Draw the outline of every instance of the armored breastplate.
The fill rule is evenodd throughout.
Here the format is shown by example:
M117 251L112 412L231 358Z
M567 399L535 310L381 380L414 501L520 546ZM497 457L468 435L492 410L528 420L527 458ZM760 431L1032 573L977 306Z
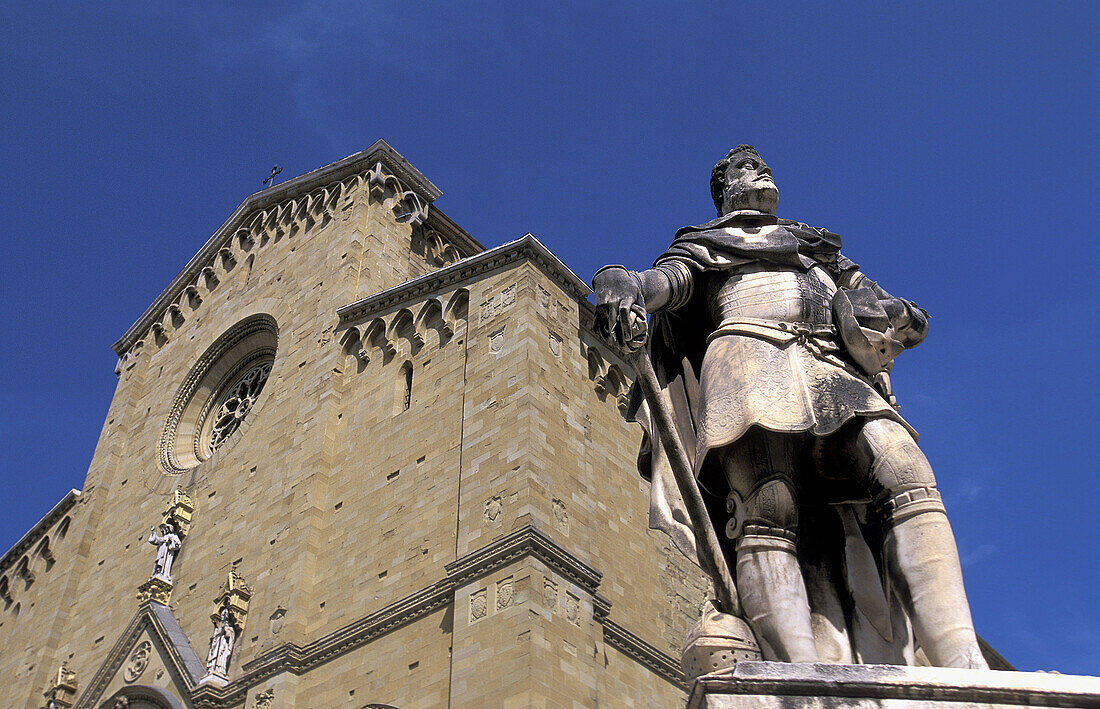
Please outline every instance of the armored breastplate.
M834 283L821 266L815 266L806 272L769 265L754 263L728 273L713 275L708 281L708 296L712 314L716 323L730 319L747 318L789 322L800 322L818 324L832 324L831 300L837 289Z

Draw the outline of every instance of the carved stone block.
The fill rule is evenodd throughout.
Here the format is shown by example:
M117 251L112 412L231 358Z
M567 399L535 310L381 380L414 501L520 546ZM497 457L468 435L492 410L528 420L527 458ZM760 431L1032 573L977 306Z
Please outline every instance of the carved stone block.
M960 707L998 709L1021 706L1038 707L1077 707L1096 706L1100 697L1100 678L1042 673L880 665L843 665L766 662L744 662L731 671L710 674L696 679L686 709L785 709L796 707L811 709L853 708L858 709L947 709Z
M214 601L219 611L211 615L211 619L216 622L221 608L227 608L233 615L237 627L243 627L248 611L249 603L252 594L251 587L245 582L244 578L235 571L230 571L222 586L219 594Z
M186 536L190 528L192 517L195 507L193 500L185 492L176 488L167 502L162 517L165 522L173 522L176 527L178 536L182 539Z
M43 694L46 700L46 708L66 709L73 706L77 690L77 675L62 664L50 685Z
M168 605L173 587L172 582L161 576L154 576L138 587L137 599L141 602L153 601L162 605Z

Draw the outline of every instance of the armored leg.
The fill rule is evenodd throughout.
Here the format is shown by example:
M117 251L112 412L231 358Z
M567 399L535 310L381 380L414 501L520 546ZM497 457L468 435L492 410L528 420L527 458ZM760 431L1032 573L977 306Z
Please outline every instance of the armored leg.
M885 559L892 582L911 617L916 640L934 665L978 669L987 667L978 645L965 593L955 541L929 463L913 439L901 425L887 418L865 422L850 446L850 453L861 471L866 475L886 528Z
M723 458L724 466L731 488L743 497L742 526L736 545L737 558L736 571L740 597L745 616L758 639L765 658L790 662L817 662L818 656L813 636L807 592L796 552L794 531L797 525L797 507L791 482L799 440L794 436L773 433L753 428L727 450Z

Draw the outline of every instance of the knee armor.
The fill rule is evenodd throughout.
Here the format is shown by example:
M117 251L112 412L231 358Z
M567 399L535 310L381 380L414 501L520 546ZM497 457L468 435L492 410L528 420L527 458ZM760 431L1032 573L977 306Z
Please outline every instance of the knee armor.
M865 472L867 485L872 494L879 517L887 527L924 512L945 512L930 464L912 437L897 424L889 419L876 419L864 424L858 436L845 448Z
M740 516L740 535L736 547L738 551L756 548L768 548L795 551L795 531L797 524L797 507L793 486L785 475L777 475L762 481L755 486L735 514Z

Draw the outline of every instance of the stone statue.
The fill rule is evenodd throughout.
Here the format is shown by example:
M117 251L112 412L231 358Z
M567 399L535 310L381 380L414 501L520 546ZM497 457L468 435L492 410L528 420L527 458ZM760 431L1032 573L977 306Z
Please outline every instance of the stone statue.
M897 353L924 340L928 314L911 302L890 295L840 252L841 237L824 229L777 217L778 192L769 167L753 147L741 144L714 167L710 186L719 217L699 226L683 227L652 268L639 273L608 265L595 274L596 330L626 353L644 346L660 395L634 390L630 414L646 431L639 460L643 474L652 479L651 524L668 532L681 550L697 557L714 578L716 565L705 560L683 485L670 482L670 444L655 426L654 407L668 401L672 414L667 427L686 451L687 474L709 525L724 532L721 542L710 532L735 592L729 610L744 615L765 659L793 662L914 664L918 648L934 666L986 668L972 625L955 544L930 465L917 444L917 434L898 412L888 376Z
M160 526L160 535L155 529L151 528L148 543L159 547L151 578L158 577L168 582L172 582L172 564L182 545L181 540L177 533L174 521L170 518Z
M233 615L227 607L223 607L215 624L206 666L209 674L224 678L228 678L228 667L236 636L236 630Z

